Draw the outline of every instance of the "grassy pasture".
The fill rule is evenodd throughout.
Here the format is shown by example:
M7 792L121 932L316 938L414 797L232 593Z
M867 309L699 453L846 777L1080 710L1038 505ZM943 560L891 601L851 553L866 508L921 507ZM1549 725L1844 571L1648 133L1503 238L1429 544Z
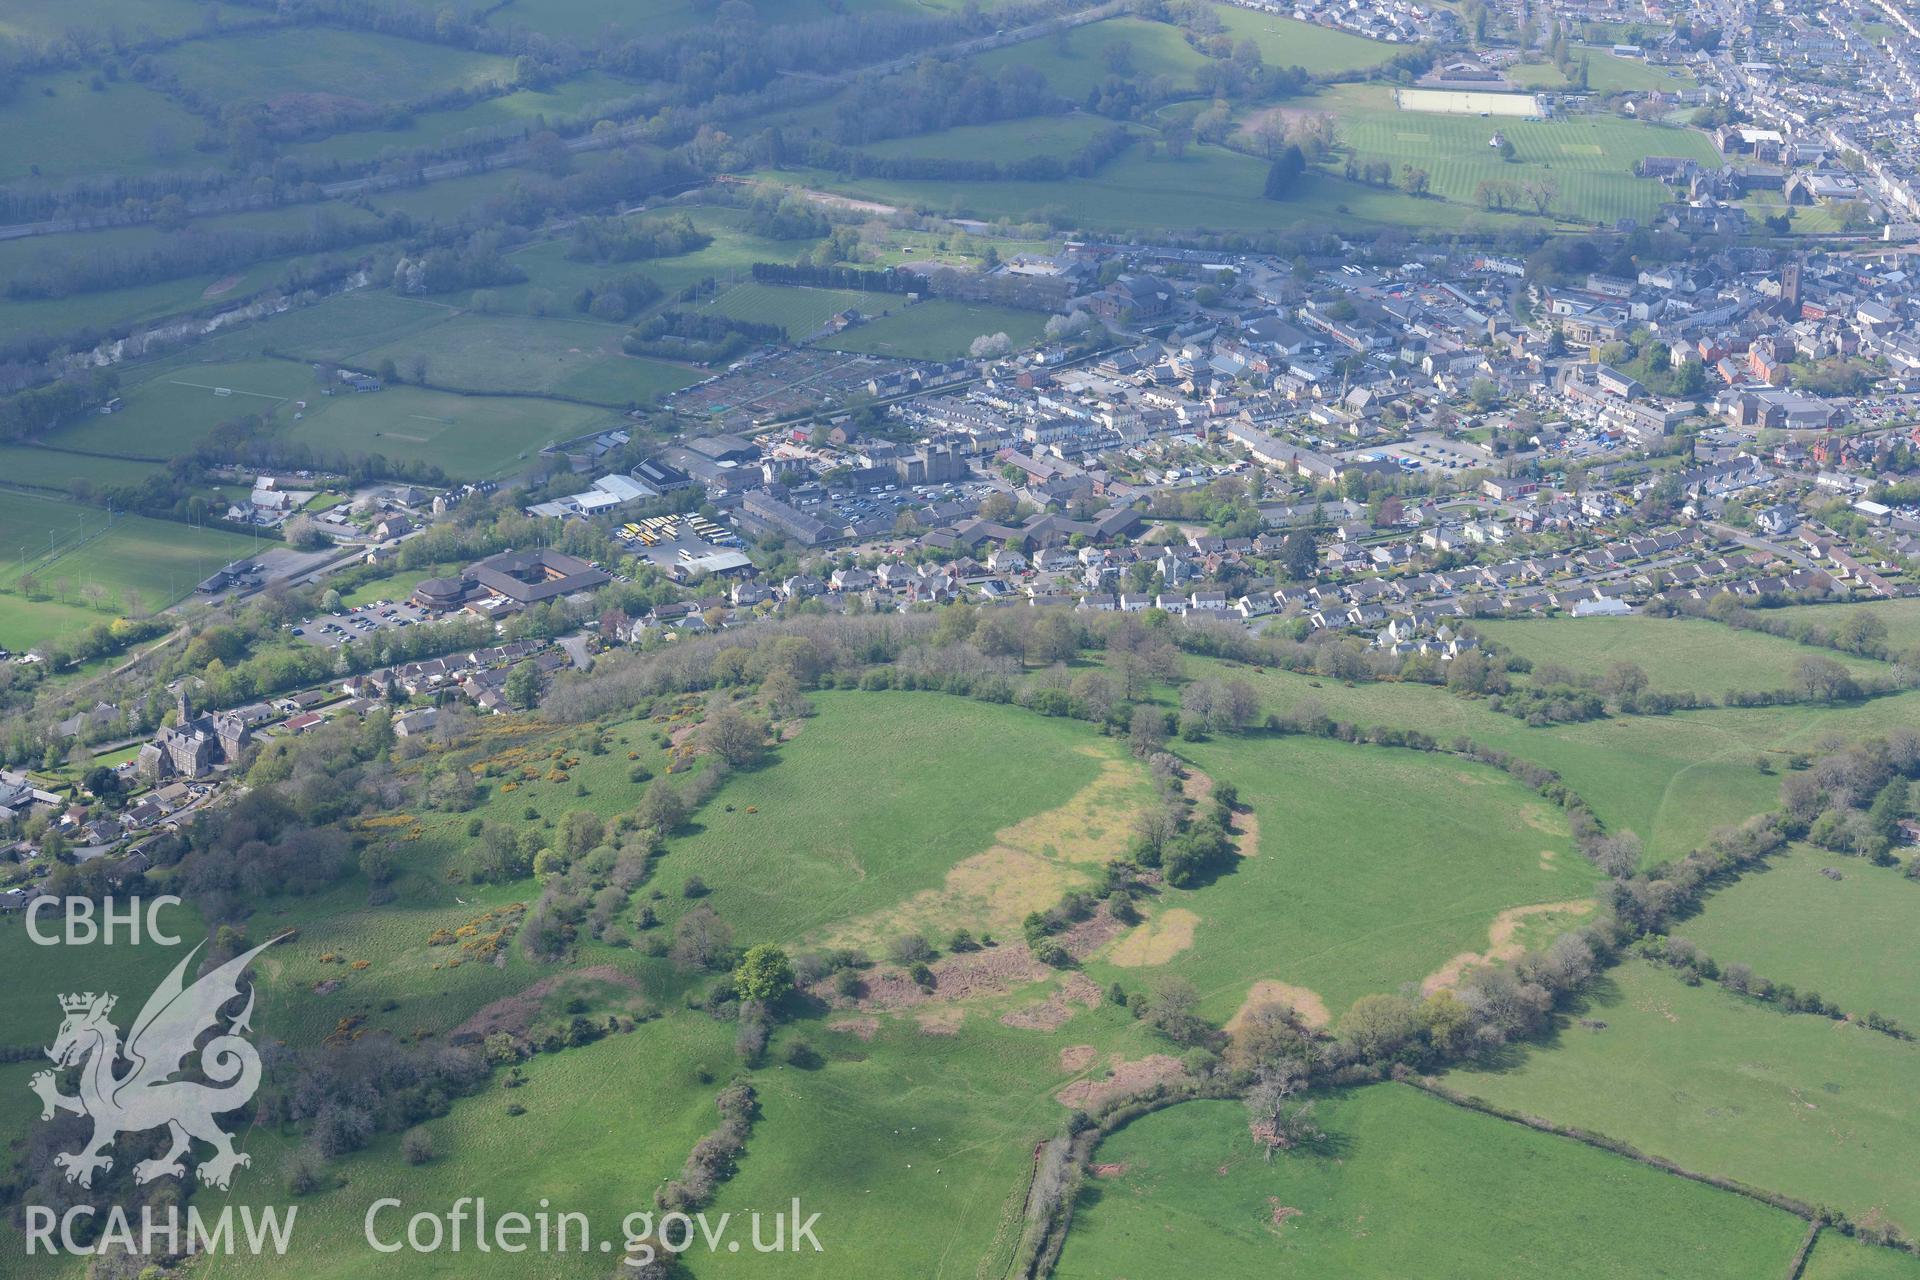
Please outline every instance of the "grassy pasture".
M167 246L182 234L149 224L0 240L0 282L27 276L34 265L52 260L82 258L104 254L139 254ZM340 202L319 202L199 218L189 223L188 232L214 239L262 234L316 234L329 232L335 227L359 228L375 222L368 212Z
M1789 606L1769 615L1801 623L1813 623L1835 630L1854 614L1864 612L1877 617L1886 625L1889 644L1896 654L1920 648L1920 597L1891 600L1824 605Z
M180 37L200 29L209 17L251 17L246 8L202 5L190 0L144 0L133 12L116 0L12 0L0 18L0 36L30 42L59 40L75 29L100 33L116 29L134 40Z
M1856 1015L1878 1010L1909 1028L1920 1027L1920 947L1915 941L1913 924L1920 909L1920 885L1906 879L1898 868L1885 868L1810 847L1798 847L1773 859L1767 871L1751 873L1712 895L1703 913L1674 927L1673 933L1693 940L1723 965L1743 961L1771 980L1791 982L1801 992L1816 991ZM1818 874L1823 867L1838 870L1843 878L1837 882Z
M966 356L973 339L983 335L1007 332L1015 350L1031 345L1041 338L1047 317L1046 313L936 299L925 301L822 340L819 345L836 350L919 360L947 360Z
M1146 79L1165 74L1181 87L1192 86L1195 73L1207 58L1187 44L1177 27L1132 17L1116 17L1076 27L1061 41L1049 36L981 53L970 59L974 65L992 74L1010 66L1029 66L1041 72L1052 91L1077 103L1110 75L1119 74L1130 79ZM1108 62L1107 49L1122 43L1130 49L1127 70L1116 72Z
M1419 728L1444 740L1461 733L1558 770L1611 828L1632 828L1646 841L1651 858L1678 856L1707 838L1716 827L1768 810L1777 803L1778 777L1760 773L1753 762L1761 754L1812 749L1827 734L1858 736L1913 722L1920 709L1920 695L1908 694L1833 709L1809 706L1709 710L1658 717L1621 716L1582 724L1535 729L1440 689L1403 684L1344 685L1285 672L1250 673L1238 669L1262 692L1265 711L1287 711L1313 703L1338 720ZM1189 663L1190 675L1211 669L1213 664ZM1593 620L1566 621L1575 628Z
M1367 69L1384 63L1405 48L1325 26L1247 9L1233 4L1216 3L1211 8L1233 41L1252 40L1260 49L1264 63L1276 66L1303 66L1311 74L1320 76Z
M1605 117L1490 122L1474 116L1402 111L1394 105L1391 89L1380 85L1340 85L1327 90L1305 105L1334 114L1341 141L1362 158L1388 160L1396 169L1405 162L1429 170L1434 193L1461 204L1477 205L1477 185L1484 180L1519 182L1550 179L1560 188L1553 213L1593 221L1649 217L1666 196L1659 181L1633 176L1634 164L1646 155L1677 155L1712 164L1712 146L1701 132ZM1516 161L1505 162L1488 146L1495 124L1515 147Z
M443 322L455 311L444 303L407 297L387 290L364 289L329 297L309 307L296 309L212 338L198 348L214 359L245 360L270 350L308 362L340 363L371 347L393 342L406 335Z
M409 1166L400 1154L398 1135L387 1135L335 1166L346 1185L300 1200L299 1229L289 1255L223 1259L220 1274L235 1279L292 1276L345 1280L365 1275L371 1251L363 1244L363 1223L371 1204L382 1197L400 1198L409 1208L383 1216L379 1225L404 1234L406 1218L419 1205L451 1206L462 1195L485 1194L492 1213L537 1211L542 1204L590 1215L594 1249L543 1256L539 1275L566 1278L604 1276L612 1267L597 1249L598 1240L620 1241L619 1222L628 1212L651 1207L652 1190L675 1174L694 1142L717 1122L712 1102L734 1063L726 1028L697 1013L684 1012L597 1043L534 1059L525 1068L528 1083L509 1092L496 1082L426 1125L438 1157L424 1166ZM256 1127L245 1140L254 1164L234 1180L236 1202L281 1203L299 1144L294 1136ZM444 1275L435 1256L403 1253L383 1262L399 1276ZM513 1274L513 1266L467 1259L463 1274ZM527 1108L523 1116L506 1115L509 1103Z
M567 257L569 242L565 237L531 243L513 252L513 261L529 277L525 283L489 288L501 312L527 311L537 292L546 296L550 314L567 307L580 289L590 287L607 278L636 271L660 284L669 298L687 286L712 278L723 293L738 283L750 281L751 264L758 261L791 261L801 242L773 240L758 236L745 229L746 213L726 207L693 207L686 209L697 227L714 239L702 250L678 256L625 263L600 263L576 261ZM469 301L470 295L450 295L454 300ZM677 205L671 212L676 218L681 210ZM661 306L680 305L666 300Z
M241 299L286 278L289 268L304 262L303 257L259 262L238 273L238 278L213 272L174 280L47 299L0 299L0 332L64 332L159 320L200 310L217 298Z
M627 327L581 318L506 316L450 313L442 323L412 332L391 343L357 353L352 362L370 367L392 357L404 371L411 359L426 357L428 382L477 391L551 392L616 405L643 402L698 380L693 370L660 361L626 356L619 348Z
M203 529L139 516L109 515L101 508L7 490L0 493L0 586L11 589L25 571L37 577L45 590L59 598L63 581L75 596L84 586L97 585L126 604L134 592L147 609L159 609L185 596L205 575L252 550L253 539L222 531Z
M1615 662L1631 662L1645 670L1654 690L1688 690L1717 698L1729 690L1767 690L1793 687L1792 668L1805 656L1830 656L1858 674L1885 673L1886 664L1806 647L1783 638L1731 628L1703 619L1664 619L1636 615L1614 618L1489 620L1474 624L1489 638L1538 664L1554 663L1584 674L1603 675Z
M1048 212L1057 213L1059 222L1098 231L1161 230L1255 231L1294 225L1383 225L1460 227L1470 220L1488 225L1514 221L1515 215L1493 215L1449 201L1414 199L1395 190L1364 186L1322 171L1295 198L1276 203L1261 196L1268 164L1253 156L1213 146L1192 145L1180 159L1139 146L1109 163L1090 178L1045 182L942 182L922 180L846 179L825 171L802 170L761 173L766 181L802 185L894 205L952 215L1023 220Z
M1497 916L1513 907L1584 900L1594 892L1595 874L1571 849L1564 822L1556 810L1498 772L1450 757L1317 740L1255 736L1181 745L1181 750L1218 782L1235 784L1257 823L1257 851L1205 888L1164 892L1151 914L1186 911L1191 945L1146 968L1097 962L1090 967L1102 983L1117 978L1129 987L1174 973L1195 983L1205 1015L1223 1022L1241 1005L1255 981L1278 981L1311 990L1335 1016L1357 996L1415 985L1463 953L1486 952Z
M1295 1150L1263 1162L1239 1102L1191 1101L1144 1116L1104 1140L1093 1158L1116 1172L1088 1180L1056 1275L1062 1280L1139 1275L1207 1274L1291 1277L1418 1276L1432 1280L1477 1280L1481 1277L1751 1277L1783 1271L1805 1230L1798 1218L1742 1197L1679 1179L1593 1148L1462 1109L1405 1086L1382 1084L1322 1099L1317 1120L1334 1138L1328 1153Z
M711 1213L781 1206L797 1192L808 1211L820 1210L823 1253L788 1254L777 1264L798 1275L888 1280L907 1275L955 1280L1006 1273L1020 1224L1020 1199L1035 1145L1057 1130L1064 1106L1051 1095L1073 1073L1060 1065L1060 1049L1071 1042L1094 1042L1134 1058L1151 1051L1122 1011L1078 1012L1067 1026L1052 1034L1003 1027L991 1016L971 1012L952 1034L930 1034L907 1019L889 1020L870 1043L813 1024L795 1029L829 1059L820 1071L778 1070L759 1073L762 1113L750 1157L717 1198ZM741 1254L700 1255L693 1260L702 1276L748 1280L769 1274L768 1260Z
M1453 1087L1525 1113L1607 1134L1698 1172L1713 1173L1845 1211L1857 1221L1878 1219L1910 1227L1920 1219L1920 1179L1910 1158L1920 1123L1909 1102L1920 1079L1920 1047L1810 1015L1785 1015L1710 986L1688 987L1668 970L1634 960L1611 971L1579 1015L1607 1024L1601 1031L1565 1023L1547 1047L1519 1049L1493 1068L1455 1070L1447 1079Z
M1829 1229L1821 1232L1800 1280L1913 1280L1920 1275L1920 1259L1898 1251L1865 1243Z
M139 483L161 467L158 463L109 457L81 456L30 445L0 444L0 475L11 484L33 488L72 491L83 485L97 486Z
M1074 153L1116 122L1101 116L1078 112L1070 114L1034 117L969 126L875 142L860 149L874 156L952 159L991 159L1004 164L1039 156L1064 157Z
M0 111L10 142L0 150L0 182L30 181L54 185L83 176L105 173L136 174L172 168L200 169L210 162L192 148L204 127L197 118L156 91L130 81L107 82L100 91L90 88L91 71L77 69L26 77ZM0 30L5 29L12 7L0 16Z
M612 419L607 411L589 406L511 396L477 397L396 385L378 393L335 395L288 429L288 438L313 444L316 448L435 463L457 478L478 479L502 475L549 442L575 436Z
M446 46L358 31L302 26L191 41L156 55L156 61L193 92L221 102L292 104L300 95L323 95L366 103L399 102L436 92L510 84L514 75L511 58L473 53Z
M598 39L610 31L629 39L667 37L713 21L713 10L695 0L646 0L611 8L598 0L514 0L489 14L488 25L502 29L531 29L549 37L582 43ZM843 12L914 12L920 10L953 10L960 7L949 0L860 0L842 5L827 0L780 0L780 4L765 6L760 20L785 25L828 19Z
M698 818L698 830L677 842L661 874L669 883L695 871L711 886L713 907L745 934L788 942L825 936L880 945L912 927L942 939L955 928L1004 930L1093 876L1099 861L1125 847L1125 818L1120 813L1090 814L1074 801L1108 797L1123 805L1146 785L1111 743L1076 725L958 699L914 695L818 694L818 713L769 765L732 777ZM939 761L937 767L902 774L904 761ZM1055 818L1014 830L1037 813Z
M123 388L123 407L113 415L89 415L54 433L49 440L62 447L124 457L169 458L185 453L216 424L247 414L269 414L290 422L297 400L320 401L320 386L308 366L292 361L258 359L210 363L174 364L154 370L147 378ZM69 464L92 472L93 461L69 458Z
M360 163L377 159L391 151L404 151L441 142L472 130L537 130L548 123L572 117L637 96L641 87L598 73L588 73L540 90L522 89L453 110L422 113L408 118L403 127L344 132L289 148L289 153L307 162Z
M823 328L833 316L849 309L871 314L907 306L901 295L837 289L762 284L749 280L721 293L702 306L730 319L782 325L791 341L800 342Z
M1695 85L1693 77L1682 69L1670 69L1653 65L1639 59L1621 58L1603 50L1576 46L1571 52L1575 67L1584 59L1588 67L1588 89L1597 93L1620 92L1673 92ZM1520 87L1551 90L1572 88L1572 82L1550 63L1518 63L1507 69L1507 78Z

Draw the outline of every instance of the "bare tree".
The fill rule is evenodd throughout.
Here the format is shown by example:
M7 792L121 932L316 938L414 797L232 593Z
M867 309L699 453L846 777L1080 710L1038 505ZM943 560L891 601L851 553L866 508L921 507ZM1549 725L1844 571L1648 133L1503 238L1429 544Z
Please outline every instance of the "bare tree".
M1297 1097L1307 1081L1304 1066L1296 1060L1287 1059L1262 1070L1259 1078L1245 1099L1250 1131L1263 1146L1266 1159L1271 1162L1274 1152L1321 1141L1325 1136L1314 1120L1314 1102Z

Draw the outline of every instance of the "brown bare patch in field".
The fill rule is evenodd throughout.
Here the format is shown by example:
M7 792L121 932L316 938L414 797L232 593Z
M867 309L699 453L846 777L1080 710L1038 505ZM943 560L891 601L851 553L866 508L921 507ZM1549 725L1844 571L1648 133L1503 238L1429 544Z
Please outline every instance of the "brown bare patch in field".
M1270 1209L1270 1225L1277 1230L1284 1227L1287 1221L1296 1217L1304 1216L1304 1210L1283 1204L1277 1197L1269 1197L1268 1202Z
M872 1041L880 1027L878 1019L868 1016L837 1019L826 1024L827 1030L851 1035L862 1041Z
M1021 1029L1051 1031L1065 1024L1073 1015L1075 1004L1089 1009L1097 1007L1102 998L1101 988L1083 974L1076 972L1066 976L1060 984L1043 999L1003 1014L1000 1020L1004 1025Z
M1055 1093L1056 1100L1069 1108L1085 1109L1102 1105L1110 1101L1142 1092L1158 1084L1169 1083L1182 1079L1186 1073L1178 1060L1166 1055L1155 1054L1139 1060L1116 1062L1105 1079L1074 1081Z
M938 939L958 926L989 933L1016 933L1027 914L1056 906L1063 894L1091 883L1090 869L1119 852L1140 796L1141 771L1135 762L1088 746L1080 751L1101 760L1099 775L1063 804L998 831L990 848L965 858L949 869L940 888L921 891L899 905L828 930L822 940L828 946L871 947L910 931Z
M1253 1010L1263 1005L1277 1003L1284 1004L1293 1010L1300 1023L1313 1028L1326 1027L1331 1021L1330 1012L1319 994L1305 987L1271 979L1256 981L1225 1029L1230 1035L1236 1034Z
M231 291L241 282L244 276L237 274L232 274L222 277L209 284L203 291L201 297L205 299L215 298Z
M1003 1025L1018 1029L1052 1032L1063 1025L1072 1017L1073 1011L1057 992L1053 992L1044 1000L1034 1002L1003 1014L999 1020Z
M1097 1008L1103 999L1103 993L1098 984L1084 974L1076 972L1068 975L1061 985L1061 993L1066 999L1088 1009Z
M965 1011L957 1006L947 1006L937 1009L923 1011L915 1015L915 1021L923 1034L937 1036L949 1036L956 1035L965 1018Z
M1093 1176L1102 1178L1123 1176L1131 1167L1125 1163L1099 1162L1088 1165L1089 1173Z
M1083 1044L1064 1047L1059 1051L1059 1066L1063 1072L1077 1074L1090 1068L1097 1059L1096 1046Z
M920 987L904 971L892 968L875 970L863 975L864 992L852 1001L837 999L831 981L815 982L808 990L817 997L865 1011L883 1011L905 1009L937 1000L956 1000L1009 993L1016 988L1046 977L1053 971L1033 958L1023 942L943 957L930 966L935 981L931 990Z
M1542 871L1551 871L1557 862L1558 852L1552 849L1543 849L1539 856L1538 868Z
M523 1038L541 1010L544 999L563 984L579 981L607 983L630 990L639 990L639 983L630 975L610 965L601 965L547 976L533 983L518 993L492 1002L477 1011L450 1033L449 1040L458 1043L469 1038L480 1039L501 1031Z
M1508 909L1498 914L1489 929L1489 948L1483 952L1465 952L1457 954L1440 969L1423 980L1420 991L1424 997L1457 985L1469 970L1481 965L1514 960L1523 953L1524 947L1514 938L1522 922L1531 917L1550 914L1584 916L1592 910L1594 903L1590 898L1560 902L1532 904Z
M1164 910L1137 926L1117 943L1106 958L1115 965L1130 968L1162 965L1192 945L1200 917L1189 909L1175 907Z

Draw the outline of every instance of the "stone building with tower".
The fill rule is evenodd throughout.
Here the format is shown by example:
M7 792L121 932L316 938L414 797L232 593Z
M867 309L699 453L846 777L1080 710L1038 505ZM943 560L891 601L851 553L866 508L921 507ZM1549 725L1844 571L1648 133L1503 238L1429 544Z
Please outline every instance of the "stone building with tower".
M235 763L252 736L246 718L234 712L193 713L188 685L184 679L177 690L177 724L160 729L149 743L143 745L137 757L137 770L152 782L177 777L200 778L210 773L217 766Z

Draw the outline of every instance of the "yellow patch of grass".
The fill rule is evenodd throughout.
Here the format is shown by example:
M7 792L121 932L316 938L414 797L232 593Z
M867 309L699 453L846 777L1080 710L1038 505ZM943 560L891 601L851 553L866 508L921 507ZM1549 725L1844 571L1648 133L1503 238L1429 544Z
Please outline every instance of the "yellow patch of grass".
M1469 970L1481 965L1512 960L1524 953L1524 945L1515 939L1524 921L1532 917L1551 915L1579 917L1590 913L1595 905L1591 898L1559 902L1540 903L1511 908L1498 914L1489 929L1489 948L1484 952L1465 952L1457 954L1440 969L1423 980L1421 988L1422 995L1431 995L1456 986Z
M948 870L942 887L922 891L898 906L834 928L823 941L833 946L868 946L907 932L919 932L938 940L958 926L978 932L1015 933L1028 913L1053 907L1066 892L1093 882L1088 870L1122 851L1126 830L1142 798L1140 766L1131 760L1091 746L1078 749L1103 761L1097 777L1061 805L999 830L991 847L961 860Z
M1310 989L1277 980L1259 980L1252 985L1245 999L1225 1028L1230 1035L1236 1033L1247 1017L1255 1009L1265 1004L1282 1003L1291 1008L1302 1023L1310 1027L1324 1027L1331 1022L1330 1013L1322 997Z
M1192 945L1199 918L1194 912L1176 907L1165 910L1137 926L1117 942L1107 957L1110 962L1121 967L1144 967L1164 964Z

